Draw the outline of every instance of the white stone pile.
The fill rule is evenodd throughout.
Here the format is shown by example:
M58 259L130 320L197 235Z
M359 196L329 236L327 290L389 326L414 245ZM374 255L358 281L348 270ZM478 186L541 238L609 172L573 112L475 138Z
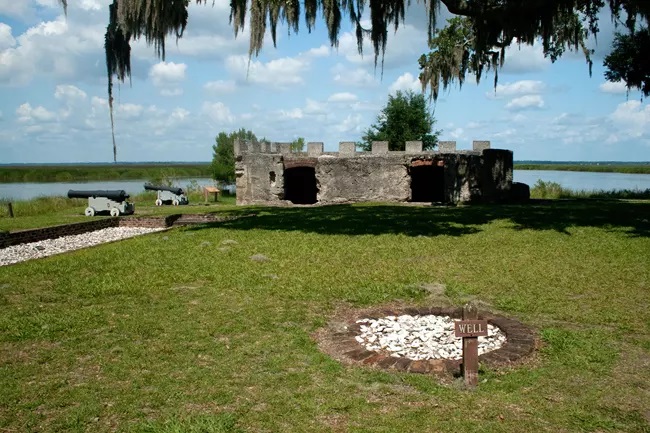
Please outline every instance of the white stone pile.
M359 319L361 334L354 338L368 350L380 352L389 352L392 357L403 357L413 360L446 359L462 359L462 339L454 336L454 319L447 316L425 315L421 316L401 315L399 316L387 316L376 320L372 319ZM478 337L478 349L479 355L499 348L506 340L506 336L498 327L488 324L488 337Z
M0 266L2 266L57 254L136 236L149 233L165 230L164 228L120 227L112 227L76 235L65 236L53 239L49 239L37 242L21 244L0 249Z

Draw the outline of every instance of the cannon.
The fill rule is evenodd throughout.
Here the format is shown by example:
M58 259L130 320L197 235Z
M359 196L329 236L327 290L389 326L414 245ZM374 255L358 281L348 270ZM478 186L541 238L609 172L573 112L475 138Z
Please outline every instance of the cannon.
M175 206L180 205L185 205L189 203L189 201L182 188L176 187L161 186L149 184L145 184L143 189L157 192L157 198L155 202L156 206L160 206L164 203L170 203Z
M84 212L86 216L93 216L97 213L107 211L111 216L116 217L123 214L133 214L135 209L134 204L127 201L130 196L123 190L92 190L88 191L68 190L68 198L88 198L88 206Z

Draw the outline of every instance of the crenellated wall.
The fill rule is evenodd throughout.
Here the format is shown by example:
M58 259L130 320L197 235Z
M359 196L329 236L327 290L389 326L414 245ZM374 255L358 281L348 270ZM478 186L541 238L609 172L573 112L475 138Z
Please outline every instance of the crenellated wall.
M268 204L272 205L349 203L369 201L392 202L425 202L458 203L498 201L508 199L512 182L513 154L510 150L490 149L490 141L474 141L472 150L456 150L456 143L452 141L439 142L438 151L423 151L421 141L407 141L405 151L388 151L388 142L373 142L371 152L357 151L355 142L340 142L338 152L325 152L323 143L308 143L305 152L291 152L290 143L254 143L239 141L235 143L237 204Z

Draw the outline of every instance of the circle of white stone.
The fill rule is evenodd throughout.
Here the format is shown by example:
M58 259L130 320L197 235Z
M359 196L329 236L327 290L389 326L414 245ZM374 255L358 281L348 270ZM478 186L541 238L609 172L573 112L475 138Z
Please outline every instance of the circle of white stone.
M402 357L414 360L447 359L462 359L462 338L454 336L454 319L448 316L426 315L418 316L400 315L398 316L388 316L377 319L361 319L356 322L360 324L360 334L354 338L369 351L388 352L393 357ZM498 327L488 324L488 337L478 337L478 355L499 349L507 339L505 333Z

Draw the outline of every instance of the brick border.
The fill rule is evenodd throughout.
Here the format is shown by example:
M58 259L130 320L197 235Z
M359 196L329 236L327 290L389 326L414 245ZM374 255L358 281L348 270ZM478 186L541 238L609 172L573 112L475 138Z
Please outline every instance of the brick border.
M222 216L210 214L173 214L165 216L130 216L99 218L88 221L66 224L34 229L21 230L7 233L0 233L0 249L15 245L40 241L89 232L111 227L135 227L158 228L168 228L174 226L182 226L215 222L223 222L256 215L252 214L237 216Z
M387 316L412 315L430 315L449 316L455 319L462 319L462 308L451 308L435 307L403 308L380 308L368 310L358 310L344 320L344 325L336 330L323 328L317 332L316 338L319 342L321 349L335 358L344 362L390 370L423 374L434 374L444 377L458 376L460 374L461 360L441 359L416 361L401 357L393 357L386 353L369 351L354 339L361 333L360 329L361 324L355 322L362 318L376 319ZM487 320L491 324L500 328L506 335L506 342L498 349L479 356L479 363L494 368L510 365L522 362L524 358L532 354L536 346L536 335L533 329L514 319L483 312L479 314L479 319Z

